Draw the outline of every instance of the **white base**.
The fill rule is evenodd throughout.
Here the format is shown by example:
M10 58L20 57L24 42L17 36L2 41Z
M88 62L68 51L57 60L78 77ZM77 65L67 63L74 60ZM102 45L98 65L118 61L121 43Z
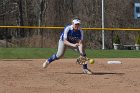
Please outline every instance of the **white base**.
M122 62L120 61L107 61L108 64L122 64Z

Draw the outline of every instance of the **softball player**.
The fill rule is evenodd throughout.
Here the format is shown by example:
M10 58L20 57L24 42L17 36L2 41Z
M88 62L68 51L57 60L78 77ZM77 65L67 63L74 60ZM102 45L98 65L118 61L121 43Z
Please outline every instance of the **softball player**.
M80 56L86 56L85 49L84 51L83 44L83 32L80 27L81 21L80 23L80 19L76 18L72 20L72 24L67 26L64 28L64 32L62 33L60 37L58 46L58 50L56 54L54 54L43 63L43 68L45 68L52 62L56 60L61 58L64 54L65 51L67 47L72 47L75 51L79 52ZM88 70L87 64L85 64L81 67L83 67L83 72L86 74L92 74L92 72L89 68Z

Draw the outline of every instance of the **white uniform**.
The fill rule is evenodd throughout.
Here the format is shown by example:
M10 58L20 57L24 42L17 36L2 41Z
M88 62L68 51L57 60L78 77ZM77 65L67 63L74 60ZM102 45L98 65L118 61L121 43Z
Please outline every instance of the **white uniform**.
M64 41L65 39L71 43L76 44L74 43L78 43L79 40L83 40L83 32L80 28L76 31L73 30L73 25L69 25L67 26L66 26L63 33L61 34L58 45L58 49L57 53L53 55L53 57L48 59L49 62L51 62L56 59L58 59L63 56L67 46L65 44L64 46ZM72 48L76 51L79 52L78 46L77 48Z

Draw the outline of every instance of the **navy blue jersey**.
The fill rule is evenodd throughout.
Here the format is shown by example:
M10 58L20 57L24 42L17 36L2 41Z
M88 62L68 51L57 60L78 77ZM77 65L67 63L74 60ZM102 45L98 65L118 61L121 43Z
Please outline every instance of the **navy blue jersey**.
M83 31L80 29L79 29L76 31L74 31L72 25L69 25L65 27L64 31L61 35L60 39L62 40L66 39L67 40L71 43L75 44L76 42L77 44L79 40L83 40Z

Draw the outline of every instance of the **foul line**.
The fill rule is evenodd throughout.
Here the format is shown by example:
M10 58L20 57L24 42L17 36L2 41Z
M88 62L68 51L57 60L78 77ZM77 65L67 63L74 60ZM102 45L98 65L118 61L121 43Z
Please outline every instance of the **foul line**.
M23 28L36 29L64 29L64 27L60 27L46 26L39 26L41 27L37 26L0 26L0 28ZM115 30L120 31L120 30L123 31L121 30L126 31L140 31L140 28L82 28L82 30L106 30L111 31Z

